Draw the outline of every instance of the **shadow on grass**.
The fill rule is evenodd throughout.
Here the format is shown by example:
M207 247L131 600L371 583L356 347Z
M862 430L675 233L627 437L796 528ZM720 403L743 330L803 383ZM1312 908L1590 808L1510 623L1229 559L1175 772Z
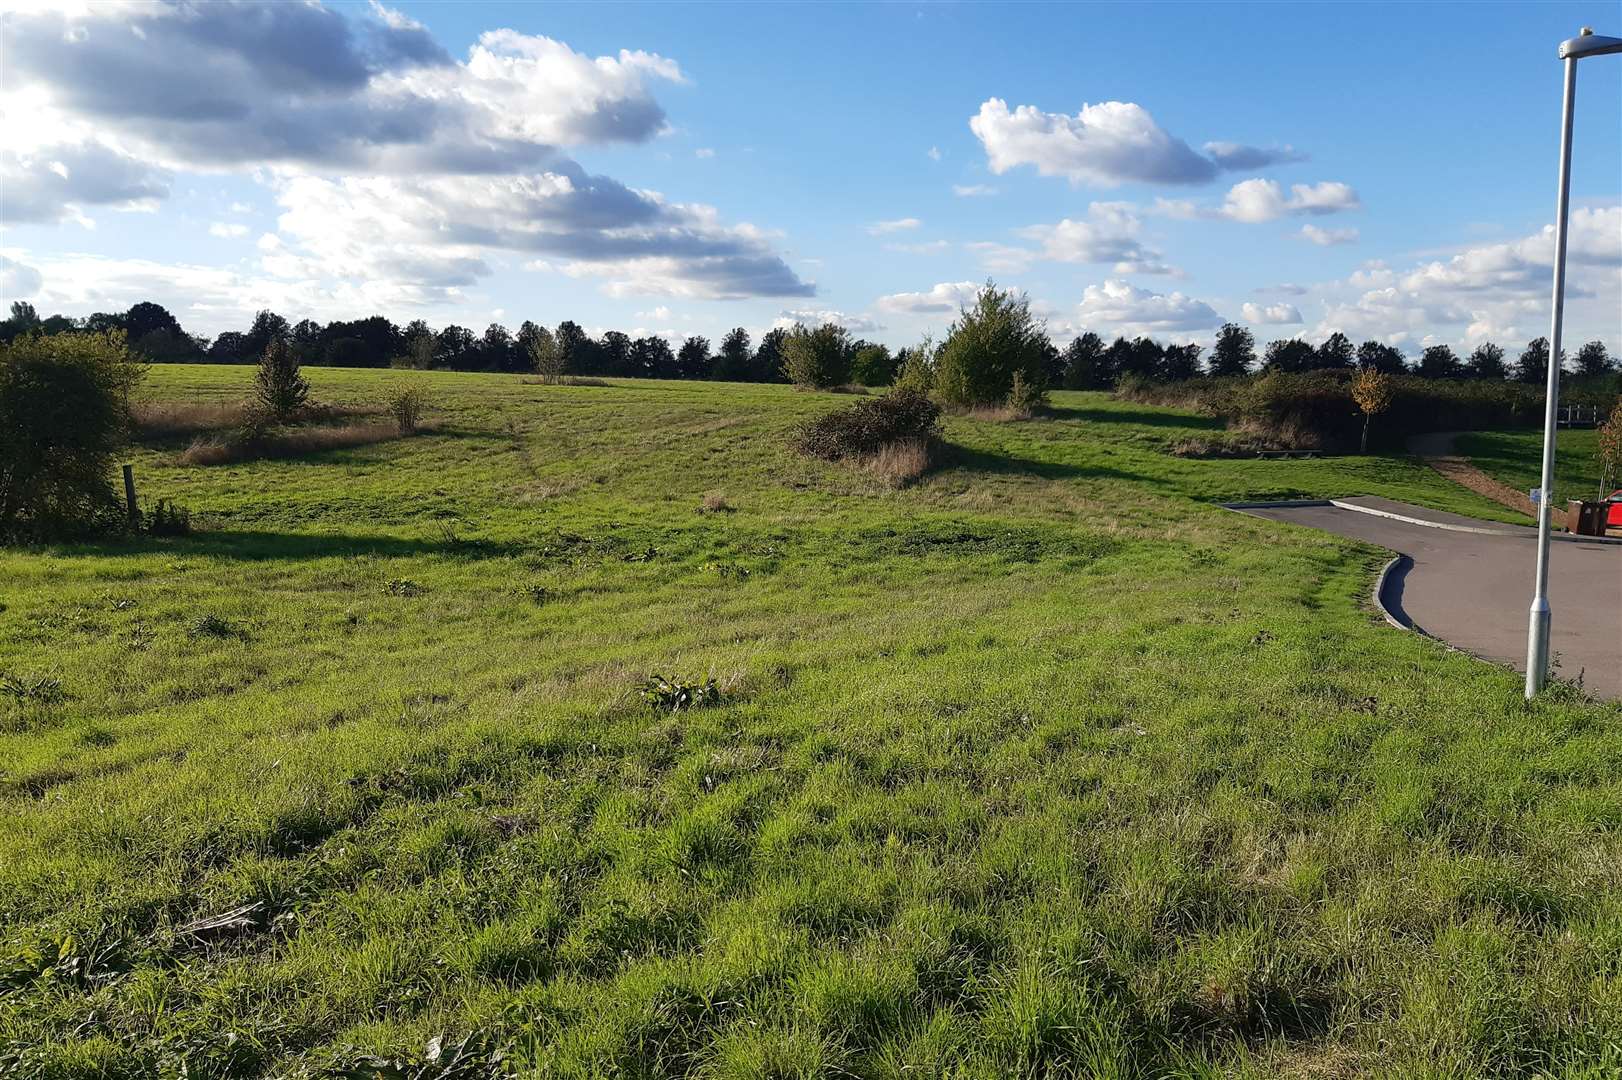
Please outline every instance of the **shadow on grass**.
M1023 474L1050 480L1083 479L1106 479L1130 481L1156 487L1167 487L1165 480L1140 473L1106 467L1040 460L991 451L974 449L955 444L943 444L939 464L930 470L932 474L937 475L960 469L996 474Z
M189 536L166 539L143 538L66 546L56 549L65 555L113 557L150 554L191 555L248 561L367 557L389 558L434 555L466 559L508 558L531 549L529 544L481 539L454 540L367 535L279 533L271 531L202 531Z
M1076 420L1099 423L1128 424L1166 428L1183 428L1203 430L1221 430L1226 426L1222 418L1201 416L1182 413L1154 412L1137 409L1106 409L1058 406L1051 406L1046 410L1053 419L1064 420Z

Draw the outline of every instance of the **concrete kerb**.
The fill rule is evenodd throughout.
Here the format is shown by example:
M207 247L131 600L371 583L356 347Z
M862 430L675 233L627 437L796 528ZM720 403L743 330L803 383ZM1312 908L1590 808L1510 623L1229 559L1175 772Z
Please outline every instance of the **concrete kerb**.
M1500 536L1515 539L1534 539L1536 534L1530 527L1478 527L1439 522L1360 505L1339 499L1301 499L1295 500L1251 501L1221 503L1224 508L1237 511L1301 507L1330 506L1340 509L1385 518L1432 529L1469 534ZM1570 543L1622 544L1622 538L1581 536L1551 530L1551 540Z
M1382 517L1420 526L1448 531L1484 535L1502 536L1517 539L1535 539L1536 533L1533 527L1477 527L1438 522L1359 505L1341 500L1332 499L1327 502L1337 508ZM1551 530L1550 537L1553 541L1572 543L1611 544L1622 544L1622 538L1586 536Z
M1388 582L1392 574L1405 563L1411 563L1411 559L1406 555L1398 554L1388 561L1381 570L1373 586L1372 599L1374 605L1381 613L1388 624L1397 629L1412 631L1428 637L1423 631L1410 622L1405 623L1394 614L1385 599Z
M1454 532L1484 535L1515 537L1523 535L1505 528L1467 526L1438 522L1364 506L1342 500L1330 499L1327 504L1340 509L1381 517L1405 523Z
M1254 501L1224 503L1220 504L1223 508L1238 511L1253 509L1270 509L1296 507L1327 506L1332 505L1331 500L1323 499L1305 499L1300 500Z

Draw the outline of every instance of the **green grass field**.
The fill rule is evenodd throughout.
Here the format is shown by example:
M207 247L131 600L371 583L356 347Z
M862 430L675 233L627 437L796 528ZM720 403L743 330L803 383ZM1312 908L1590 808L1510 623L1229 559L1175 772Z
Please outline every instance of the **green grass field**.
M1182 461L1162 449L1211 421L1089 394L1056 394L1054 417L1013 424L948 418L945 464L905 491L786 449L796 423L850 399L773 387L642 382L544 388L509 376L309 370L319 399L364 405L410 377L428 386L435 433L296 460L184 468L173 443L134 454L143 499L177 499L207 523L195 537L0 552L0 668L20 680L0 704L0 1075L24 1077L270 1076L553 1077L1616 1077L1622 1069L1622 705L1587 702L1567 685L1526 706L1517 676L1385 625L1366 606L1380 551L1218 508L1220 499L1373 493L1502 520L1508 513L1405 458ZM231 400L248 386L243 368L154 368L145 394L166 401ZM717 706L657 713L636 692L652 674L719 683Z
M1542 430L1465 433L1456 440L1458 451L1484 472L1522 491L1539 486L1541 478ZM1561 429L1556 437L1555 492L1560 505L1569 499L1595 499L1599 494L1599 468L1596 456L1599 434L1593 429Z

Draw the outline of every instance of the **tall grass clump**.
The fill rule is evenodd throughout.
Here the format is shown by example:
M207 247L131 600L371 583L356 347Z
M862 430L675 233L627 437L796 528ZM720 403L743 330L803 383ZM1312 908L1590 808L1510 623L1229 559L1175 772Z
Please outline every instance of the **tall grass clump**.
M935 440L922 437L909 437L894 440L880 446L877 451L860 459L861 467L876 478L893 487L903 487L922 476L934 464Z
M350 424L279 428L250 424L220 436L198 438L179 457L184 464L208 466L264 459L284 459L390 441L405 434L396 424L359 422Z
M124 443L131 427L130 395L147 370L128 349L123 330L100 333L26 334L0 347L0 537L94 532L116 528L121 520L114 481L115 454Z
M141 402L131 407L132 433L139 440L158 440L218 430L240 425L250 410L250 405L238 403L166 402Z

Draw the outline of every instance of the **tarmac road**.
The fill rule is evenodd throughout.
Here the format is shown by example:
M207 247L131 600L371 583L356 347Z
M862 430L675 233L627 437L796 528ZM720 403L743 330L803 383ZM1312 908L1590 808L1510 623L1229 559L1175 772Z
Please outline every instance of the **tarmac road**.
M1398 620L1478 656L1525 670L1526 639L1535 557L1535 533L1531 529L1499 525L1379 499L1344 500L1383 511L1486 530L1480 533L1450 531L1328 505L1313 505L1244 509L1255 516L1309 526L1374 544L1409 557L1388 576L1381 600ZM1569 680L1581 675L1586 689L1609 698L1622 698L1622 545L1558 540L1551 544L1549 594L1553 613L1552 654L1554 674Z

